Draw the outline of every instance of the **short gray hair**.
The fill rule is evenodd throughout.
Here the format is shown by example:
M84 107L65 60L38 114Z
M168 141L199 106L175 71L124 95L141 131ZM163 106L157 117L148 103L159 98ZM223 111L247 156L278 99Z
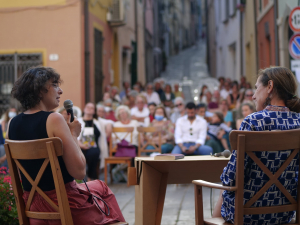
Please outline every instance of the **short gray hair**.
M176 103L177 102L179 101L183 103L181 104L184 104L184 99L181 97L176 97L174 101L175 105Z
M97 104L96 106L97 110L101 108L104 109L105 109L105 106L101 104Z
M128 106L123 105L119 105L121 106L118 106L115 112L115 118L119 120L120 120L119 117L119 115L121 110L125 110L127 112L129 119L131 115L131 112Z
M132 90L128 93L128 97L129 96L137 97L139 94L137 91L133 90Z

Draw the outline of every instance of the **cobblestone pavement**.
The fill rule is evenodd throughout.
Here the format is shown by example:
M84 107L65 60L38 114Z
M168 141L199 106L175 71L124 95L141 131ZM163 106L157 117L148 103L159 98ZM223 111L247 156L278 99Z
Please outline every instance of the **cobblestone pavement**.
M195 225L195 213L194 190L193 184L179 185L171 184L173 185L168 185L166 195L161 225ZM129 187L125 184L113 184L109 186L114 193L118 202L122 212L127 222L131 225L135 224L135 197L134 186ZM219 190L214 190L207 188L203 188L203 194L204 218L211 217L211 201L213 206L215 205L219 195Z

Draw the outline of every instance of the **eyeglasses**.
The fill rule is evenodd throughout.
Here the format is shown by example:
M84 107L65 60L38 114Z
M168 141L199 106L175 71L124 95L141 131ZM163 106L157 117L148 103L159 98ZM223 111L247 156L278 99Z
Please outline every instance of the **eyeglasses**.
M174 106L178 107L183 105L184 104L180 103Z
M248 97L252 97L254 95L252 94L249 94L244 96Z
M189 130L190 131L190 135L193 135L192 130L193 130L192 126Z

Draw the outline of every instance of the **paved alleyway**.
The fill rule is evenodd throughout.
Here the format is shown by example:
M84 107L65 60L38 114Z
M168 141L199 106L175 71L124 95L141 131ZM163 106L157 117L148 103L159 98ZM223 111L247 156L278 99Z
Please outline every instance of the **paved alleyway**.
M173 56L168 59L168 63L166 71L161 75L168 83L173 84L174 82L178 82L182 84L182 90L184 93L186 101L190 101L199 96L199 92L202 85L205 84L212 90L218 85L218 81L214 78L209 77L206 61L206 43L204 40L200 40L197 45L184 50L177 55Z
M211 90L217 85L216 79L210 78L207 70L206 59L206 45L204 41L200 41L197 45L183 51L177 55L172 57L168 61L168 65L166 70L162 77L169 83L180 82L187 101L191 101L195 97L199 95L200 87L204 84L208 85ZM192 184L180 185L172 185L168 185L162 219L162 225L190 225L195 224L194 187ZM127 187L126 184L115 184L113 185L109 185L115 194L121 209L126 220L130 225L135 224L135 208L134 187ZM211 217L211 206L210 202L212 201L214 206L219 195L219 190L213 190L212 194L210 188L204 188L204 203L205 217Z

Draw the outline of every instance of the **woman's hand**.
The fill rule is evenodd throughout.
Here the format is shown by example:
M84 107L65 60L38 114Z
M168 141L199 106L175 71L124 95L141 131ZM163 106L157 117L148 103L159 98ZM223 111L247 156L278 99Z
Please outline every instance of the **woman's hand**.
M79 147L83 150L88 150L90 148L88 144L84 144L80 141L78 141Z
M81 125L79 121L78 122L77 117L74 116L74 121L72 122L70 122L71 118L71 114L68 114L68 118L67 123L69 127L71 134L77 138L80 135L81 131Z

